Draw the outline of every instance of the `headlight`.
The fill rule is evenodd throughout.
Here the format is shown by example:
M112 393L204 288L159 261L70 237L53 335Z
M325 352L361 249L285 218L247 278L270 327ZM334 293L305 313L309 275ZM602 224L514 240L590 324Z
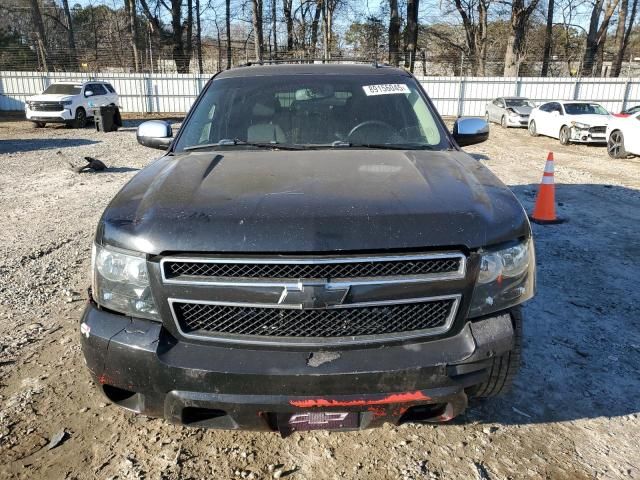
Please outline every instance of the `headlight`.
M65 100L61 102L63 104L61 105L68 106L70 105L74 102L71 100Z
M507 108L507 113L508 111L509 116L519 116L519 115L516 111L511 108Z
M470 317L476 317L505 309L523 302L533 296L535 285L535 255L532 238L527 241L497 250L483 252L480 261L480 270L472 298L470 309Z
M571 123L573 127L584 130L585 129L589 129L590 127L590 125L583 123L574 121L574 122Z
M94 244L92 252L92 286L93 298L99 305L122 314L156 320L160 320L150 288L145 255L118 250Z

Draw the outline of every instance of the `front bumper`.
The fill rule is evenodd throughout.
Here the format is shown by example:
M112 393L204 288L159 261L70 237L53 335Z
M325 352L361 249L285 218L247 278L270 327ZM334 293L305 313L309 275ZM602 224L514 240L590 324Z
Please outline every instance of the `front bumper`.
M25 109L25 115L28 120L33 121L38 121L50 123L63 123L68 121L73 120L74 116L70 109L64 109L60 111L43 111L31 110L28 106Z
M570 131L571 135L570 141L576 143L607 143L607 137L605 132L597 132L599 133L590 132L589 129L580 129L575 127L571 127Z
M94 379L109 400L124 408L150 416L162 417L174 423L210 428L279 431L284 434L282 417L308 412L358 412L357 429L379 426L386 422L398 424L410 421L447 421L462 412L468 403L464 389L484 381L493 357L513 349L514 333L511 317L508 312L475 322L468 322L458 334L447 338L416 343L349 349L320 351L191 343L176 340L158 323L109 313L89 303L82 318L81 341L87 365Z
M524 128L528 127L529 117L530 116L524 116L520 115L514 116L508 116L507 114L506 119L507 126L512 127L524 127Z

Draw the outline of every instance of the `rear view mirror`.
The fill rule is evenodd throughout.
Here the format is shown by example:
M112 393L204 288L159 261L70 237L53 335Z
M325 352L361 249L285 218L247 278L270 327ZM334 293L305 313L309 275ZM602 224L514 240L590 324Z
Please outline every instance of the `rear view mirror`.
M459 146L468 146L486 141L489 137L489 125L484 119L470 117L468 118L458 118L454 124L453 131L453 136Z
M166 150L172 142L172 130L171 126L168 122L160 120L153 120L142 123L137 129L136 136L138 143L148 147L162 150Z

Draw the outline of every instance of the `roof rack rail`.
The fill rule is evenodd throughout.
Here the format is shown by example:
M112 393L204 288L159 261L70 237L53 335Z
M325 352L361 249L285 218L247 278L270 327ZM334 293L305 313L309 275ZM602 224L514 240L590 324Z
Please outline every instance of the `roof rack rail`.
M365 59L357 57L345 57L325 59L323 58L307 58L301 57L299 58L265 59L261 60L249 61L243 64L237 65L232 68L236 68L263 65L290 64L298 64L302 63L306 64L325 63L336 63L345 62L371 65L376 68L386 67L391 66L387 63L382 63L375 59Z

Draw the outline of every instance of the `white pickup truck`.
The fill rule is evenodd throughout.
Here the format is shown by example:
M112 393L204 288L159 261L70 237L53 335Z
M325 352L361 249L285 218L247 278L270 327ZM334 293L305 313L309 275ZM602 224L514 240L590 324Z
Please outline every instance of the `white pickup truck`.
M93 109L105 105L118 105L118 95L112 85L106 82L98 81L86 81L84 82L59 82L49 85L41 94L30 97L25 103L26 118L31 121L38 127L43 127L48 123L63 123L78 128L86 126L87 118L92 116Z

